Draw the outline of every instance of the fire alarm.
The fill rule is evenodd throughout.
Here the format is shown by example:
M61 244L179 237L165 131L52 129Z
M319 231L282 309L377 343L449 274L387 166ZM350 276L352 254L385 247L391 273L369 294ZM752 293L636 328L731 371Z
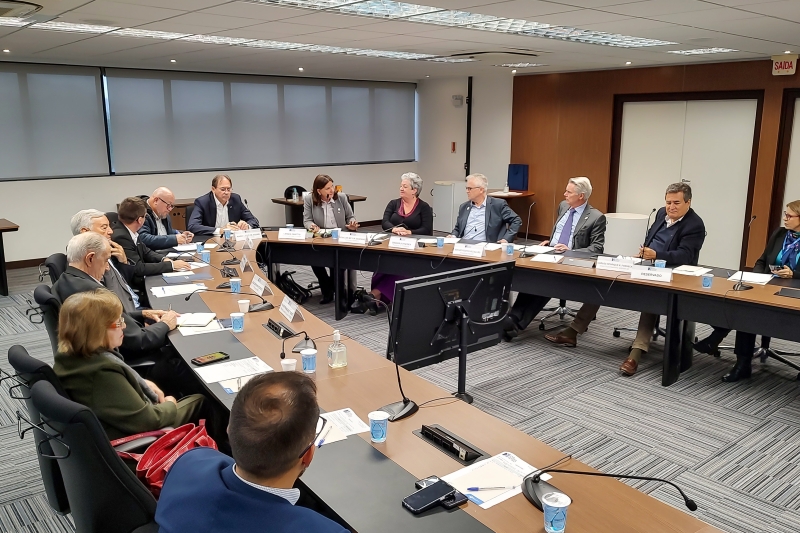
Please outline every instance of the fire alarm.
M452 100L454 107L460 107L464 104L464 99L463 95L452 95Z

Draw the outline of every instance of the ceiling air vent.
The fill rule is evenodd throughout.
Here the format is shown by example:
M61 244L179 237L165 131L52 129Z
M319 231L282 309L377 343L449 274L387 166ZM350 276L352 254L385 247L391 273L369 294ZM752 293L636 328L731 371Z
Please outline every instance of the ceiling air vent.
M37 4L26 2L10 0L0 0L0 17L17 18L24 18L41 10L42 6Z

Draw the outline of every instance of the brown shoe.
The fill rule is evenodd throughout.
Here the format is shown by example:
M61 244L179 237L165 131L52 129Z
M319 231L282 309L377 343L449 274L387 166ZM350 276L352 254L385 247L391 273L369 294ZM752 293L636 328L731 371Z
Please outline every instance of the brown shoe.
M560 332L555 334L549 334L545 335L545 339L553 343L569 347L576 347L577 343L576 338L568 335L565 335Z
M621 373L627 376L631 376L634 375L638 367L638 363L634 359L628 358L622 364L619 369Z

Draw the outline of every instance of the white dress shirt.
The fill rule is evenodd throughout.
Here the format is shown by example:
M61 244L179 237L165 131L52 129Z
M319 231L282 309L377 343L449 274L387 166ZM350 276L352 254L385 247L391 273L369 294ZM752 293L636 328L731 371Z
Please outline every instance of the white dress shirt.
M295 488L289 489L275 488L259 485L246 480L239 475L237 471L236 465L234 465L233 470L235 474L241 481L250 486L259 490L278 496L287 500L290 504L295 505L300 496L300 490Z
M218 228L222 228L226 227L229 223L228 213L228 209L227 204L225 205L221 204L219 200L214 195L214 200L217 208L215 227Z
M155 220L157 229L157 235L167 235L167 232L165 227L161 219L155 216Z
M322 206L324 215L324 224L323 229L332 229L337 227L334 211L336 202L333 198L327 202L322 202Z
M139 233L131 231L126 225L126 228L129 232L133 241L134 245L137 245L138 243L138 234Z

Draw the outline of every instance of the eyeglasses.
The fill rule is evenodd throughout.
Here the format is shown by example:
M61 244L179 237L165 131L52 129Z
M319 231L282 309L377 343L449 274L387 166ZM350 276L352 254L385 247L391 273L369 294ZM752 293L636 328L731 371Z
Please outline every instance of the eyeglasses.
M113 322L109 327L111 329L121 329L125 328L125 323L123 317L120 317L117 321Z
M161 198L157 197L155 198L160 201L166 206L167 210L171 210L174 209L175 205L167 202Z
M465 187L467 193L471 192L471 190L476 189L482 189L482 187L472 187L466 186L468 187Z
M302 458L308 451L312 446L314 446L325 427L328 420L320 416L318 420L317 425L319 425L319 421L322 422L312 441L301 453L297 458Z
M220 187L216 189L222 192L231 192L232 190L232 188L230 187Z
M789 212L784 212L783 215L784 219L799 218L800 218L800 215L794 215L787 213Z

